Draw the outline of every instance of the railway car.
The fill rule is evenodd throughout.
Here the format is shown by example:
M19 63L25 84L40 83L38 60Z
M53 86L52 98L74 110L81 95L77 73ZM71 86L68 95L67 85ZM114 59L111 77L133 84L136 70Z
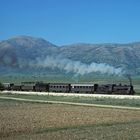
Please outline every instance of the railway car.
M52 92L60 92L69 93L71 89L70 88L70 84L64 83L50 83L49 86L49 91Z
M43 92L41 91L48 92L49 90L49 84L48 83L38 82L35 84L35 91L38 91Z
M106 84L104 85L97 85L97 88L95 92L97 94L112 94L112 90L113 86L112 84Z
M74 93L94 93L94 87L95 89L94 84L71 84L71 92Z
M22 82L21 85L22 85L21 88L22 91L35 91L35 82Z
M17 91L21 91L22 89L22 85L20 84L15 84L11 86L11 90Z
M2 83L3 86L5 90L11 90L11 87L15 84L11 83Z

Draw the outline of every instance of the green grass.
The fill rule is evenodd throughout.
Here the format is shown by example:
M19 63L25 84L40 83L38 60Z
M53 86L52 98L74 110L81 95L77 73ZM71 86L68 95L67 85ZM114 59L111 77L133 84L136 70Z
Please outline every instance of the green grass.
M126 77L122 76L117 76L101 75L96 75L92 74L81 76L76 76L68 74L67 75L61 74L56 74L50 75L44 74L46 75L40 75L36 76L32 75L6 75L0 76L0 81L3 82L8 82L19 83L25 81L36 81L53 82L62 82L67 83L71 82L73 83L86 82L99 83L103 84L108 83L122 83L129 84L129 81ZM136 77L132 77L133 84L135 85L139 85L140 83L140 76L134 76Z
M121 106L136 107L140 107L140 99L117 99L107 98L103 97L105 98L91 97L83 97L67 96L59 96L43 95L27 95L11 94L0 94L0 96L5 96L18 98L31 99L37 100L54 101L60 101L67 102L82 103L95 104L108 105Z
M24 101L19 101L7 99L6 100L4 99L0 99L0 107L15 107L19 105L20 105L27 103L25 104L29 103Z

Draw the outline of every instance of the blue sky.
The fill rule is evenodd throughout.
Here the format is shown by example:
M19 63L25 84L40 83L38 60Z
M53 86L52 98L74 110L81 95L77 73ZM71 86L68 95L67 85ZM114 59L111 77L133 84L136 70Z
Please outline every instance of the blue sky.
M81 42L90 43L124 43L131 42L140 41L140 0L0 0L0 40L8 39L8 38L19 35L27 35L37 37L41 37L57 45L69 44Z

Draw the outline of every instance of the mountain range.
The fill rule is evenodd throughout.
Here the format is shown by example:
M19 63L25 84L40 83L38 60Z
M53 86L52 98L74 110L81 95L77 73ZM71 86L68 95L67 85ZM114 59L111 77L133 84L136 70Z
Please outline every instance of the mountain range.
M41 38L37 38L28 36L17 36L6 40L0 41L0 74L9 74L18 73L18 74L22 73L31 72L36 74L41 72L53 74L54 73L81 73L83 74L93 72L100 72L104 74L107 72L99 69L110 69L113 71L121 69L124 73L130 73L134 75L140 75L140 42L136 42L124 44L111 43L99 44L92 44L80 43L68 45L58 46L45 40ZM81 71L84 69L91 68L95 70L87 70Z

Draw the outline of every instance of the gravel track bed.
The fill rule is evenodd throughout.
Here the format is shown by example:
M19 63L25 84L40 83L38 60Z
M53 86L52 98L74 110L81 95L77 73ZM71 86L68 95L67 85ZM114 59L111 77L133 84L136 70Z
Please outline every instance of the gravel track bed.
M4 93L19 94L23 94L28 95L26 94L33 95L47 95L62 96L75 96L88 97L92 97L103 98L107 98L122 99L140 99L140 96L132 95L112 95L98 94L87 94L73 93L60 93L46 92L36 92L28 91L30 92L24 91L2 91L1 93L5 94Z

